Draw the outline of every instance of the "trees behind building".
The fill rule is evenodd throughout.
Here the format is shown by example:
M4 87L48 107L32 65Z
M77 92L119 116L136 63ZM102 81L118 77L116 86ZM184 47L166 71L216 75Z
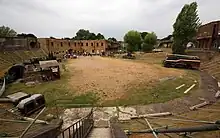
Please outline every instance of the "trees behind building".
M6 26L0 26L0 37L15 37L17 35L16 31Z
M154 47L157 43L157 37L155 33L153 32L151 33L147 33L145 37L144 38L142 46L143 51L146 52L151 52L154 48Z
M37 38L34 34L30 34L20 33L22 34L17 34L18 37L30 37Z
M111 37L107 39L109 40L107 41L117 42L117 39L113 37Z
M130 31L129 32L125 34L124 39L125 43L127 43L127 50L130 52L141 50L140 49L142 43L141 34L137 31L132 30Z
M89 31L90 30L81 29L79 30L77 31L79 32L77 32L75 37L72 38L75 40L100 40L105 39L104 35L103 35L100 33L99 32L96 36L96 34Z
M141 35L142 40L144 40L145 36L149 33L147 32L142 32L140 33Z
M190 3L192 4L185 4L181 11L177 17L176 21L173 26L174 29L173 36L174 43L172 48L173 52L173 53L180 54L184 54L185 52L186 46L189 42L193 42L195 38L196 34L198 28L201 24L198 14L197 7L197 3L195 2Z
M157 37L155 33L154 32L150 33L146 32L141 32L141 33L137 31L132 30L125 34L124 38L124 42L127 43L127 49L129 52L138 51L151 52L156 44L157 44Z

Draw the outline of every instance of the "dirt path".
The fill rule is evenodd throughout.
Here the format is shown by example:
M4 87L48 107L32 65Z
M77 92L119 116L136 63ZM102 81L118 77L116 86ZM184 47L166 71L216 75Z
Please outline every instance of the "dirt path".
M133 62L125 60L108 58L96 57L81 57L77 59L69 61L67 66L71 73L71 78L69 82L69 86L80 94L88 92L94 92L98 94L102 100L111 100L119 98L126 94L126 90L129 88L130 84L149 83L147 82L151 83L165 77L170 76L180 76L185 72L174 69L170 69L164 68L158 65L146 64Z

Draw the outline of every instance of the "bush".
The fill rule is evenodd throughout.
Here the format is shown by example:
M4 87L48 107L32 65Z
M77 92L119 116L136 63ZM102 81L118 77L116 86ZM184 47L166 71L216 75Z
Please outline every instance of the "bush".
M152 33L148 33L145 37L144 39L144 43L142 45L143 51L146 52L151 52L153 50L154 46L155 44L156 46L157 41L157 37L155 33L153 31Z

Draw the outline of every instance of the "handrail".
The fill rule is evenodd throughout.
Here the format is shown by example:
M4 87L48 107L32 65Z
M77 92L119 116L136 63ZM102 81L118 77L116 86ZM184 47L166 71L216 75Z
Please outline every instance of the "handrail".
M80 119L68 127L61 131L60 136L59 134L58 138L86 138L90 132L94 125L93 114L93 108L90 113L86 116Z

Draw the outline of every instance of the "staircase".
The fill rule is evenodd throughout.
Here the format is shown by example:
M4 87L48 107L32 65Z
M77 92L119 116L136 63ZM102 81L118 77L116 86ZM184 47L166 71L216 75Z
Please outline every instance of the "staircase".
M127 138L127 136L124 131L120 127L118 123L118 118L116 117L110 117L110 113L114 114L115 113L111 110L105 109L106 110L100 109L87 108L81 109L82 113L87 116L81 118L81 119L76 120L72 119L75 118L75 114L81 115L80 114L77 108L72 108L74 109L67 109L66 111L66 115L64 114L63 118L64 120L63 129L57 138L113 138ZM109 108L117 110L113 107L114 108Z
M89 138L111 138L111 132L110 128L93 128L88 137Z
M206 72L210 75L214 77L216 80L220 80L220 55L216 55L212 60L203 62L201 65L201 71L205 71Z

